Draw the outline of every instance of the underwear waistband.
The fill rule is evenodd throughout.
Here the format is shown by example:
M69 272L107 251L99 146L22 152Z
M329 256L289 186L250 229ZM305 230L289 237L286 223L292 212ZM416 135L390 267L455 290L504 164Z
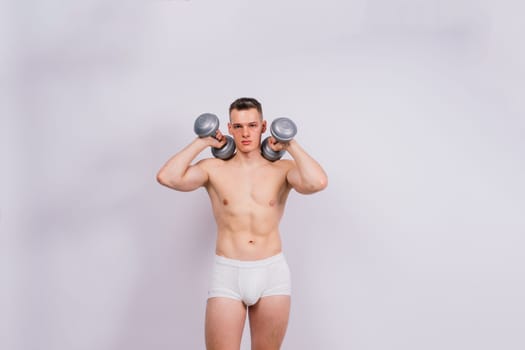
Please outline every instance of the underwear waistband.
M256 260L248 260L250 261L232 259L223 256L215 255L215 262L221 264L236 267L243 268L247 268L262 267L279 261L284 260L284 254L281 252L273 256L267 258Z

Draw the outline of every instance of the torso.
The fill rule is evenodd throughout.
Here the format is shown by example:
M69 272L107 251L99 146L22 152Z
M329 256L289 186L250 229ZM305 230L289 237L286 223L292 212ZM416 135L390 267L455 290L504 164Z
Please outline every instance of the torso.
M279 223L284 211L285 203L291 188L286 179L287 172L294 164L288 160L280 160L272 163L265 160L249 167L244 167L234 159L227 161L216 159L209 159L202 163L209 175L209 179L206 188L211 200L213 211L217 225L217 231L216 254L238 260L253 260L262 259L276 254L281 251L281 244L279 228Z

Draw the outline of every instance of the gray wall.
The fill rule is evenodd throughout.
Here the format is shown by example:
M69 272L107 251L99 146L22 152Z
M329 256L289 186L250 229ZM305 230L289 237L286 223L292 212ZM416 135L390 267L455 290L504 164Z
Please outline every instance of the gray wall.
M293 274L294 291L291 318L283 349L379 350L392 349L523 349L525 345L525 263L523 253L525 226L524 98L525 58L523 6L511 1L436 0L286 1L101 1L65 2L57 1L2 2L0 14L0 63L2 161L0 211L0 348L17 350L203 349L203 327L207 282L214 249L214 223L205 190L179 194L155 183L156 170L174 153L193 139L192 120L202 112L216 112L225 126L229 102L243 95L261 99L267 120L286 114L299 124L298 141L326 168L330 182L326 191L308 197L292 192L281 227L284 246Z

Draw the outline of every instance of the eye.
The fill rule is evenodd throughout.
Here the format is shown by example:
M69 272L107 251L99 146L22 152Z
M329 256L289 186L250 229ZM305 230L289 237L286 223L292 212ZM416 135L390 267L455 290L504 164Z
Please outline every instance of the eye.
M256 123L252 123L248 125L252 128L255 128L259 125Z
M238 129L242 127L240 126L242 125L236 124L232 127L234 127L234 129Z

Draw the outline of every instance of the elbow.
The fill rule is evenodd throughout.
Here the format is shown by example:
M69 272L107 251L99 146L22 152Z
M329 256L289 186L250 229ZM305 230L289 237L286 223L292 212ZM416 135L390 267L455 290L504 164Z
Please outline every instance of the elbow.
M162 168L157 174L156 177L157 182L162 185L167 186L168 186L168 179L166 174L165 171L164 172Z
M328 185L328 179L326 175L320 179L318 186L318 191L321 191L325 189Z
M322 176L322 177L318 179L318 181L314 184L312 186L312 191L314 192L318 192L324 190L328 185L328 180L327 176Z
M159 173L157 173L156 179L159 184L164 185L165 185L165 180L162 174L161 173L160 171Z
M172 189L181 191L185 191L185 187L180 179L167 172L163 169L162 169L157 173L156 178L157 182L162 185Z
M295 189L300 193L305 194L312 194L323 190L327 187L328 183L327 177L323 176L315 181L311 182L300 187Z

